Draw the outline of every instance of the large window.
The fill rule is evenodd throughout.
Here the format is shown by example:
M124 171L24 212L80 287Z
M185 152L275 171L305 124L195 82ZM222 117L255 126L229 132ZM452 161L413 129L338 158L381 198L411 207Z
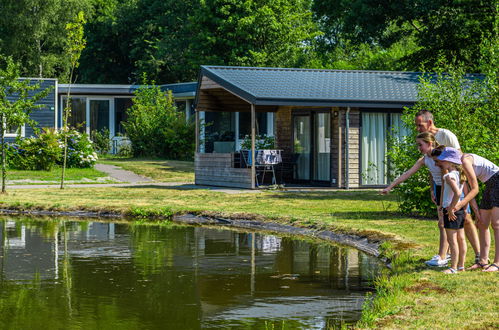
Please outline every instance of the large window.
M109 120L110 100L90 100L90 132L97 131L103 132L103 130L108 129L109 131Z
M78 129L80 132L84 133L86 130L86 98L82 97L71 97L71 111L68 117L68 124L70 127ZM63 101L63 109L62 116L64 116L64 110L66 107L66 98ZM62 123L64 122L64 118L60 117L62 118Z
M123 135L125 134L125 130L122 123L127 121L128 117L127 109L131 107L133 103L131 98L116 98L115 101L115 134L119 134Z
M239 139L244 139L246 135L251 136L251 112L239 112ZM268 116L267 113L257 112L256 115L256 135L267 135Z
M384 185L388 184L387 169L388 171L388 161L386 156L388 135L394 133L396 138L400 138L407 135L408 131L401 119L401 113L384 113L362 112L362 127L361 148L362 152L361 159L361 179L363 185Z

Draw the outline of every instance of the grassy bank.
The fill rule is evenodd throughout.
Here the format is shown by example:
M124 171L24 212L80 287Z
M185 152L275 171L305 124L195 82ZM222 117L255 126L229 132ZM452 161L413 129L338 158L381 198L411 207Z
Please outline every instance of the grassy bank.
M0 196L1 206L24 209L34 209L112 211L125 214L147 215L191 212L235 218L254 218L308 227L329 229L361 235L383 240L383 254L393 260L393 269L377 281L377 294L372 305L366 308L359 326L365 327L412 328L486 328L499 326L496 315L499 308L499 273L464 272L454 275L445 275L438 270L425 267L423 262L435 253L438 242L437 222L403 216L397 213L397 203L394 196L380 196L374 191L319 191L295 193L291 192L271 191L255 193L229 194L208 190L173 187L145 186L135 187L61 189L11 190L8 195ZM468 263L473 259L472 250L469 246Z
M126 158L115 157L107 156L109 157L99 159L98 163L115 165L127 170L135 172L137 174L151 178L159 182L194 182L194 162L156 159L148 159Z
M48 183L56 183L60 182L61 176L61 168L56 167L49 171L39 171L17 170L12 169L7 171L7 179L9 184L25 184ZM68 168L65 172L65 181L73 183L98 183L113 182L106 174L93 168Z

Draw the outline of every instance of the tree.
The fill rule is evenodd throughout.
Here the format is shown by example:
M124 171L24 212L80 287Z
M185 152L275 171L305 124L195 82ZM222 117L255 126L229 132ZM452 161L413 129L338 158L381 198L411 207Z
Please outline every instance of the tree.
M65 170L67 162L68 136L68 119L72 109L71 94L71 84L73 81L73 75L75 70L79 65L79 60L82 52L85 47L86 41L84 38L83 27L85 23L84 12L79 12L76 17L75 21L67 24L66 29L68 35L66 53L70 64L71 64L68 76L69 85L66 100L66 104L63 110L63 125L62 129L64 137L64 141L63 145L64 149L63 156L63 164L61 172L61 180L60 189L64 189L64 182Z
M142 86L136 91L133 100L133 105L127 110L128 116L127 121L123 123L127 135L131 141L134 156L144 156L165 157L171 159L192 159L194 152L194 132L195 126L192 121L186 122L185 116L183 112L177 111L173 100L171 91L165 92L153 82L148 86L147 81L144 77Z
M403 119L408 127L412 127L416 112L424 109L432 111L437 126L449 129L457 135L463 152L477 154L486 158L497 164L499 160L499 137L496 132L499 125L498 107L499 103L499 87L497 80L499 71L497 66L485 75L466 75L463 67L443 67L438 73L426 75L422 78L418 93L418 101L413 108L404 110ZM435 210L429 198L428 176L423 173L418 173L398 187L402 200L399 208L405 213L416 213L427 216L431 215ZM420 156L414 143L415 131L411 136L401 143L396 143L389 148L388 157L395 175L400 174L412 166Z
M20 65L20 72L22 76L59 78L62 82L66 81L70 65L64 54L64 50L66 42L65 25L80 11L85 11L90 15L92 11L92 2L97 0L0 0L0 11L2 15L0 22L0 52L15 59Z
M188 69L197 72L199 65L204 64L227 65L300 67L307 66L308 59L312 50L311 45L314 38L318 36L319 32L312 19L311 4L309 0L279 0L273 1L265 0L261 1L253 0L238 1L234 0L204 0L194 11L190 19L190 30L193 36L189 51L189 58Z
M418 70L424 63L426 68L431 70L438 67L439 60L443 58L446 63L461 63L467 71L477 71L480 57L480 44L483 39L489 38L498 15L497 0L464 0L456 1L434 0L401 1L343 0L316 0L314 4L314 12L325 34L325 41L334 46L343 38L359 43L379 44L385 48L406 38L414 37L418 47L401 59L409 69ZM394 29L394 24L399 29Z
M0 122L3 126L0 130L1 152L2 182L1 193L6 193L6 177L7 173L6 160L6 149L5 134L7 130L20 129L22 126L27 124L33 127L37 124L31 119L30 115L32 111L43 106L35 103L47 96L51 89L36 92L40 85L27 79L19 79L20 72L19 65L14 63L10 56L6 61L5 69L0 68Z
M105 19L92 21L86 28L90 45L82 56L82 66L79 71L84 82L104 82L127 83L139 81L143 72L151 79L165 83L173 83L197 79L199 66L205 64L271 66L307 66L313 56L311 44L319 32L312 19L310 0L247 0L243 1L229 0L188 0L184 1L164 0L125 0ZM95 64L95 57L104 59Z

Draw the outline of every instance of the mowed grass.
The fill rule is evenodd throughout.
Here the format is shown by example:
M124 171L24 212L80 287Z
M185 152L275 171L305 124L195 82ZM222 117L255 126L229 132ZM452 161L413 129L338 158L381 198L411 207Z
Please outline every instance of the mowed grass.
M102 158L97 162L104 164L116 165L126 170L132 171L139 175L148 177L159 182L187 182L194 183L194 163L189 161L178 161L172 160L152 159L130 158L110 157Z
M372 304L366 307L358 327L415 328L490 328L499 326L497 318L499 307L499 273L464 272L454 275L441 274L440 269L430 269L422 263L436 253L438 242L438 231L436 221L407 217L398 213L395 196L379 196L376 191L317 191L303 192L267 191L255 193L229 194L210 190L175 187L161 187L152 185L137 187L116 187L75 189L69 187L63 190L56 189L10 190L8 195L0 196L0 206L25 209L80 210L109 210L126 213L132 210L142 210L146 213L161 212L166 209L179 213L189 212L235 218L252 218L309 227L359 234L384 242L382 246L383 255L392 260L392 270L388 270L376 282L377 292ZM473 263L473 250L469 247L468 264ZM152 168L138 165L143 168Z
M14 184L30 184L31 181L38 182L38 181L51 183L56 182L60 182L61 176L61 168L56 167L49 171L37 171L19 170L9 169L7 172L7 180ZM106 177L108 175L93 168L68 168L65 172L65 181L69 181L73 183L86 183L90 181L96 181Z

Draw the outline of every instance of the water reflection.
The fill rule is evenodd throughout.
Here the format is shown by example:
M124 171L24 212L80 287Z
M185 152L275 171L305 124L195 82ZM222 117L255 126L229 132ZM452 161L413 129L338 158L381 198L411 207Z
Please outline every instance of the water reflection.
M1 250L0 297L0 328L38 328L39 323L48 328L100 328L115 327L135 329L262 328L280 327L303 328L324 328L341 323L351 323L359 318L366 291L370 290L370 282L380 266L376 260L355 250L328 245L311 244L304 241L270 235L211 229L201 227L136 225L123 223L20 219L0 219Z

